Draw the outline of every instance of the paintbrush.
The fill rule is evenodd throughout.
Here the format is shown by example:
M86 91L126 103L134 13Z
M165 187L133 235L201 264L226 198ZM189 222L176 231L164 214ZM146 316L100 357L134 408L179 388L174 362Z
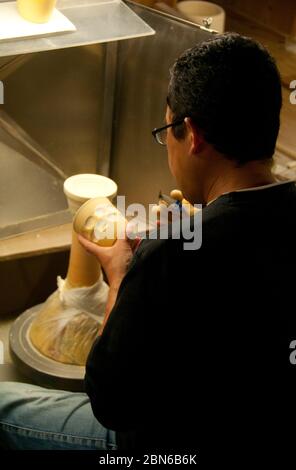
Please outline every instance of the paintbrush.
M159 203L164 203L168 206L173 204L177 204L181 209L182 204L180 200L176 199L173 198L165 194L160 190L159 193L158 197L159 199Z

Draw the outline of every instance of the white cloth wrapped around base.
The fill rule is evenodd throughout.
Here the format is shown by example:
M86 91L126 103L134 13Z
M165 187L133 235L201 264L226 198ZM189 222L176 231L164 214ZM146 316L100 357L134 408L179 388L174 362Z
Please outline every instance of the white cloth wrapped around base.
M30 330L30 340L39 352L48 357L59 362L78 365L85 365L88 354L97 335L103 320L109 287L103 280L102 273L97 283L89 287L85 287L73 288L67 284L67 280L58 277L57 281L58 287L56 291L46 300L36 318L32 323Z

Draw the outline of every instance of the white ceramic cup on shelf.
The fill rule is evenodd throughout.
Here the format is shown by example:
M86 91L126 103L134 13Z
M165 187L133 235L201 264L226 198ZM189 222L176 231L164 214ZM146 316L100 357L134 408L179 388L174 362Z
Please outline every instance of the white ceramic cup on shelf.
M225 20L226 16L223 8L216 4L211 2L194 0L184 0L177 3L176 7L179 12L185 17L189 20L200 25L201 26L208 27L217 31L220 33L223 33L225 29Z
M69 208L72 214L74 215L81 205L90 199L101 197L108 198L111 202L117 196L117 184L111 179L102 175L92 174L77 174L66 179L64 183L64 192L67 198Z

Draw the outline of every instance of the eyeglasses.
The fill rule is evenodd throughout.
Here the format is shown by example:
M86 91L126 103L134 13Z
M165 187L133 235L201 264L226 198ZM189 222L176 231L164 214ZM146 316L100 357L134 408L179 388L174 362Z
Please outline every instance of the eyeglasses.
M184 120L183 118L182 120L178 120L173 122L173 123L167 125L159 128L155 128L152 132L152 134L156 141L158 143L161 145L166 145L167 143L167 129L178 125L183 124Z

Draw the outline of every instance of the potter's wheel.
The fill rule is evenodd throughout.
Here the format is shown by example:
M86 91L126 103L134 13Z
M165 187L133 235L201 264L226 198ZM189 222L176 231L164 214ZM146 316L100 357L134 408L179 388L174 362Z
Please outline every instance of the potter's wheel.
M32 322L35 318L43 304L39 304L27 310L17 318L11 328L9 336L9 342L11 355L13 360L23 374L30 378L33 382L39 385L48 387L74 391L83 391L83 382L85 371L85 367L76 365L64 364L53 360L41 354L32 344L29 337L29 332Z

